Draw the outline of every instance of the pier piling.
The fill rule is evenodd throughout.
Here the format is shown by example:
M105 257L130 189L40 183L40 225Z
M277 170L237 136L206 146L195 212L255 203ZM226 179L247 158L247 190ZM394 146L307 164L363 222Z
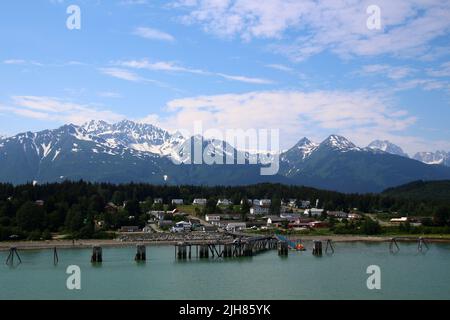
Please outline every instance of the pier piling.
M136 255L135 257L135 261L139 261L138 262L142 261L146 261L146 249L145 245L137 245L136 249L137 249Z
M98 246L94 246L92 255L91 260L92 263L101 263L103 261L102 256L102 248Z
M400 249L395 238L391 238L389 246L389 249L390 253L394 254L400 251Z
M332 242L331 238L330 240L329 238L327 241L325 252L326 254L330 255L334 254L334 248Z
M313 243L313 247L312 254L316 256L322 256L322 241L316 240L314 240Z
M427 251L429 249L427 243L426 243L424 238L420 237L419 239L418 237L418 252L425 252L423 251L424 247L426 250L424 251Z
M281 256L288 256L288 249L289 251L288 243L285 241L279 241L278 244L278 255Z
M54 265L56 266L59 262L59 259L57 249L58 248L54 247L53 254Z
M12 266L14 265L14 257L15 255L18 259L20 265L22 262L22 261L18 253L18 251L16 247L11 247L9 251L8 258L7 256L6 264Z

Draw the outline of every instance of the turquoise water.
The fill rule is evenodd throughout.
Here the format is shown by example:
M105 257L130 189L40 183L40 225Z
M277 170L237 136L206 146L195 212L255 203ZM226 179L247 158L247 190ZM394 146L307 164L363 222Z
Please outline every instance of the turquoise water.
M0 299L193 299L197 300L216 299L450 299L450 244L431 244L428 252L419 255L415 244L400 244L401 251L396 256L389 253L387 244L349 243L337 243L334 256L313 257L310 250L305 252L290 252L288 258L280 258L275 251L269 251L253 257L227 260L193 260L184 262L175 261L173 246L147 247L148 262L140 264L133 261L135 247L103 248L104 263L99 266L90 265L90 249L71 249L59 251L60 264L53 266L53 250L21 251L22 264L15 267L4 265L8 252L0 252ZM66 268L70 265L78 265L81 269L81 291L71 291L66 288ZM366 284L367 277L366 270L369 265L378 265L381 269L381 290L368 290Z

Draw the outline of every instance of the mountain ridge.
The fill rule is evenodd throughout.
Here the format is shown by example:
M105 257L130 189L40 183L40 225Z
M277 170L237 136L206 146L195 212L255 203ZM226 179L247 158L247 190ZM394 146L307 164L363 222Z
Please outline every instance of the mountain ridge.
M264 165L260 163L250 164L258 155L235 149L226 142L206 139L200 136L188 138L176 133L174 134L150 124L142 124L127 120L112 124L102 121L90 121L80 126L71 124L62 126L57 129L23 133L0 140L0 181L18 184L33 181L41 183L83 179L88 181L125 183L130 181L163 184L243 185L264 182L273 182L297 185L301 184L313 187L344 192L378 192L390 187L421 179L432 180L450 178L450 168L437 165L428 165L412 159L369 148L360 148L344 137L333 134L318 144L306 138L302 138L291 148L280 154L280 170L275 176L261 176L260 171ZM204 153L214 157L223 158L228 156L235 160L239 154L246 160L245 164L220 165L190 164L188 160L192 159L192 144L196 141L200 142Z

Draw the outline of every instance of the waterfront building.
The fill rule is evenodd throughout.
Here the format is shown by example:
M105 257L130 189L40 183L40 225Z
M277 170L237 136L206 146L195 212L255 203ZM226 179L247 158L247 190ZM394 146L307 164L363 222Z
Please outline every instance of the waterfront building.
M122 226L120 230L118 231L126 233L139 232L140 230L138 226Z

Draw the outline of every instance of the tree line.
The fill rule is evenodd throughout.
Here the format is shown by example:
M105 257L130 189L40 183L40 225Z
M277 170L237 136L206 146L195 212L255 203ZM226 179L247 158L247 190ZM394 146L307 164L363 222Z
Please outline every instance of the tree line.
M131 183L118 185L106 183L92 183L80 181L36 185L28 184L16 186L9 184L0 184L0 240L19 239L50 239L52 233L64 233L76 238L109 237L114 236L106 231L115 230L126 225L144 226L148 218L147 211L152 210L162 210L162 204L153 204L154 198L163 198L164 203L169 204L172 199L182 199L189 204L196 198L205 198L209 200L204 212L213 213L216 209L214 203L221 198L229 199L236 205L240 205L242 199L273 199L272 212L276 212L280 202L295 199L308 200L314 205L319 198L319 207L328 210L340 210L348 212L355 209L364 212L384 212L402 215L428 216L433 217L439 215L438 220L441 225L449 225L449 204L446 200L429 198L421 199L400 198L381 194L346 194L299 186L290 186L278 184L262 184L230 187L226 186L181 186L138 184ZM120 209L112 212L108 209L108 203L112 203ZM241 209L244 215L248 209L246 205ZM99 228L97 221L102 221L103 225Z

